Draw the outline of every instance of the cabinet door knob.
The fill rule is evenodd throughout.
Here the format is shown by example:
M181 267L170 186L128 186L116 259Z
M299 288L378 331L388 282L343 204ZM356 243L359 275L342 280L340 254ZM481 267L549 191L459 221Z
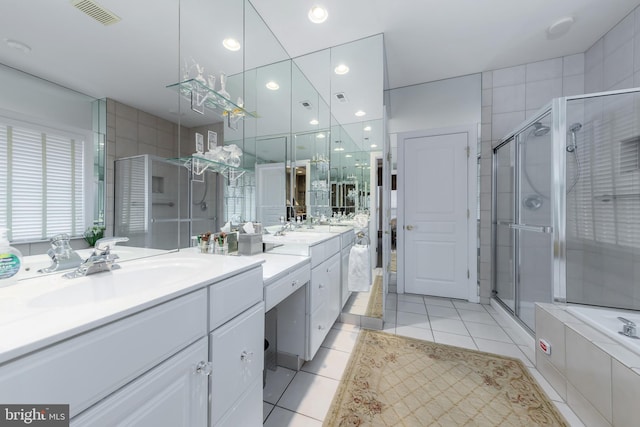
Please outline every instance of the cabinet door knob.
M240 360L244 362L250 363L254 354L253 352L249 352L245 350L241 353L240 358Z
M212 371L212 363L207 361L200 361L196 366L195 373L200 374L207 376L211 375Z
M319 284L318 288L321 289L325 288L325 285L321 283L322 284Z
M298 281L296 280L294 280L291 285L293 287L295 287L298 283Z
M324 326L322 325L318 325L318 329L321 330L325 329L324 328Z

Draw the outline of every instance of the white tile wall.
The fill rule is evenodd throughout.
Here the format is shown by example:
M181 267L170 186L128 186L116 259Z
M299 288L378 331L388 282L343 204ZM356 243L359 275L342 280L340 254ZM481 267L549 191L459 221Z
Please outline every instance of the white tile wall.
M572 328L566 328L566 359L571 362L566 365L567 379L598 411L608 422L612 422L612 412L611 367L610 356L596 346L583 336L577 333Z
M554 59L501 69L483 72L482 77L482 127L481 131L482 147L481 153L483 164L480 175L489 177L491 173L490 163L485 163L491 156L491 143L497 141L545 104L555 97L627 88L640 85L640 8L637 8L585 52ZM486 302L490 298L491 284L491 254L481 257L480 272L480 284L481 300ZM485 200L491 200L490 179L481 180L481 226L490 227L491 221L490 202L482 203ZM490 250L490 237L481 236L481 253ZM522 96L522 88L524 84L524 106Z
M550 337L557 332L559 322L564 324L566 343L565 361L566 377L556 369L551 362L551 358L538 351L536 355L536 368L587 426L638 426L635 406L640 399L640 370L634 367L640 364L640 356L628 350L559 308L550 309L545 306L544 310L539 304L536 308L537 326L536 337ZM558 349L557 342L552 342L552 356Z
M613 425L617 427L632 427L638 425L638 416L636 412L638 402L640 402L640 376L625 366L621 363L614 359L612 362L612 370L613 384L617 384L613 389L612 401L613 403Z

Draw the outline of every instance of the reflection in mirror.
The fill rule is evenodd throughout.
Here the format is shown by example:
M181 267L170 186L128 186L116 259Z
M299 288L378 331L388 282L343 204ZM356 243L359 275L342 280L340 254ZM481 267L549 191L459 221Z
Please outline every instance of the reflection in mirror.
M81 238L86 228L95 224L104 226L105 202L105 175L104 171L106 130L105 102L60 86L9 67L0 65L0 84L3 88L0 107L0 226L10 229L8 237L24 256L47 251L49 237L62 233L79 239L72 242L77 249L87 246Z
M287 199L286 195L287 181L287 136L275 136L259 138L256 142L256 164L255 168L256 180L256 198L257 220L265 226L278 224L287 217Z

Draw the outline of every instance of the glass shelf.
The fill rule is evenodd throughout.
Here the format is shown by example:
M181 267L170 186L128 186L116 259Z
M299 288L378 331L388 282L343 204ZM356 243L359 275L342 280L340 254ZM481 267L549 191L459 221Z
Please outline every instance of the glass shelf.
M210 160L203 157L193 155L188 157L171 158L167 159L168 162L186 167L188 169L195 175L201 175L207 171L218 173L222 175L230 182L234 182L249 170Z
M167 88L178 90L181 95L191 100L191 109L201 114L204 114L204 107L213 110L219 115L227 117L230 123L243 118L247 116L256 118L258 114L249 112L243 108L202 83L194 79L191 79L169 85L168 84Z

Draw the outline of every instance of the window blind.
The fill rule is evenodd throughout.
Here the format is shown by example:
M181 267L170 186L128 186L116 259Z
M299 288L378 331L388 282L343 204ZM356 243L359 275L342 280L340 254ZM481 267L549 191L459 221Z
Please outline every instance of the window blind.
M56 234L67 233L73 236L81 236L85 228L84 167L84 141L60 131L46 130L25 124L8 123L0 119L0 226L10 229L9 239L13 241L24 241L45 240Z

